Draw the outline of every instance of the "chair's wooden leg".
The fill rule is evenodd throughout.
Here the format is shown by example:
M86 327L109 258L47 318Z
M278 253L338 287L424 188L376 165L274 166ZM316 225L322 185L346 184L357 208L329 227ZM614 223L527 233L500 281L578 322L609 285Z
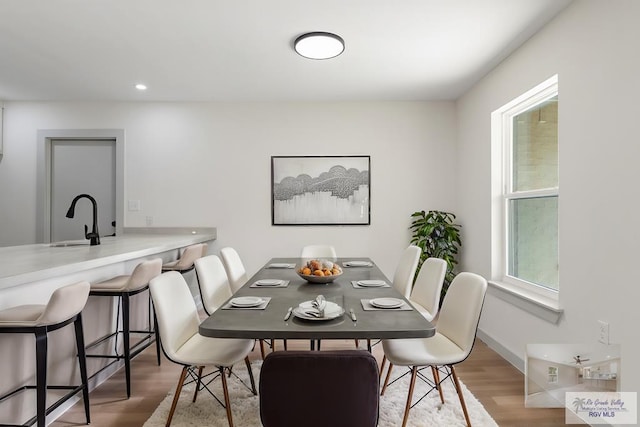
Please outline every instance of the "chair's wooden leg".
M166 427L170 426L177 404L183 385L185 379L187 374L188 366L183 367L175 393L173 401L170 410L167 421L165 425Z
M248 357L249 356L245 357L245 362L248 372L252 389L252 393L257 396L257 391L253 374L250 361Z
M456 388L460 402L462 407L466 422L468 427L471 427L471 423L470 420L463 395L462 390L459 383L457 375L455 372L453 365L449 365Z
M380 369L379 378L381 380L382 380L382 376L384 371L384 368L386 364L387 358L386 360L386 355L383 355L383 357Z
M409 413L411 406L412 397L414 390L417 374L417 370L418 370L417 366L413 366L411 370L412 371L411 378L408 395L403 419L402 427L405 427L407 424Z
M264 360L265 356L264 340L260 339L259 342L261 354L262 359Z
M380 395L384 395L384 393L388 384L390 378L393 365L390 361L389 364L389 365L382 390Z
M198 378L197 378L195 390L194 395L192 402L196 402L197 396L199 391L201 387L201 382L202 374L204 367L205 366L200 366L198 369Z
M222 382L224 397L225 407L228 419L229 427L233 427L233 421L231 409L230 405L230 401L227 384L227 379L224 374L224 366L219 368L220 371Z
M434 378L434 383L436 384L436 388L438 389L441 401L444 405L445 402L440 382L439 372L437 368L437 367L432 365L431 367L433 376Z

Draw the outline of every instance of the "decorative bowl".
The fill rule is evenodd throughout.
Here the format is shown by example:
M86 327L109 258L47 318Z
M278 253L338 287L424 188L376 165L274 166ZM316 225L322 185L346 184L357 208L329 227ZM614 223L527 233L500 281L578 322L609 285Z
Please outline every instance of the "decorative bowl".
M342 275L342 273L338 274L334 274L329 276L321 276L309 275L305 275L299 272L297 272L298 275L305 280L311 283L318 284L324 284L333 282L336 279Z

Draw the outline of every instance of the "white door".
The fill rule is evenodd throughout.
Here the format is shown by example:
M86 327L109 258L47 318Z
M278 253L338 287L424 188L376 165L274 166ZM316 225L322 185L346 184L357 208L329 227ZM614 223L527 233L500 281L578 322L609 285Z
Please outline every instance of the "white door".
M75 196L82 194L88 194L96 200L98 211L98 228L100 236L107 236L115 233L116 206L115 200L116 188L116 141L103 139L95 140L79 140L51 139L51 148L50 241L75 240L84 239L84 226L87 225L90 232L93 224L93 216L92 203L86 197L77 201L74 218L67 218L66 214Z

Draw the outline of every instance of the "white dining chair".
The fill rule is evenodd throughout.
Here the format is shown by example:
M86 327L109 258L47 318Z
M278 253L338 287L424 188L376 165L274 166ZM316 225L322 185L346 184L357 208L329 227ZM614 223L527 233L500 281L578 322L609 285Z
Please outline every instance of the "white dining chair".
M415 275L421 254L422 251L420 247L414 245L410 245L404 250L395 270L392 282L393 287L406 298L409 299Z
M412 290L408 299L415 309L419 311L427 320L432 321L436 316L438 312L441 298L442 289L447 271L447 263L444 259L433 257L429 257L423 263L418 273Z
M170 426L187 374L196 385L193 401L195 401L199 390L206 389L213 395L207 384L218 377L222 380L223 400L215 397L225 407L229 426L233 427L233 422L225 369L244 359L250 377L253 395L257 394L248 355L251 351L254 343L253 339L226 339L205 337L199 334L198 330L200 322L196 306L186 281L178 272L167 272L151 280L150 289L156 313L162 348L167 358L173 362L183 366L167 421L166 426ZM215 367L213 371L206 376L213 376L206 384L202 384L202 373L205 366Z
M220 254L228 280L232 295L236 292L249 280L243 263L237 251L231 247L225 247L220 250ZM265 340L258 340L260 347L261 355L264 360L266 354L265 347ZM272 340L267 342L271 347L271 348L275 350L275 342Z
M244 285L249 280L243 263L237 251L231 247L225 247L220 250L220 254L230 285L232 293L234 293Z
M423 263L417 274L409 299L410 304L428 320L433 321L437 314L439 309L441 293L447 269L447 262L441 258L429 257ZM386 362L386 358L384 355L380 367L380 377L382 377ZM390 372L393 366L391 363L389 369Z
M332 245L316 244L313 245L308 245L303 247L301 251L301 258L306 259L329 259L334 260L338 257L335 249Z
M447 378L451 378L457 392L467 425L471 426L470 420L460 385L454 366L467 358L472 350L487 288L487 281L479 275L468 272L462 272L457 275L450 285L445 296L436 327L436 332L433 337L421 339L391 339L382 341L385 356L395 366L409 366L411 377L402 425L406 426L411 405L416 378L424 376L417 373L423 369L430 368L433 376L433 385L427 394L435 389L439 391L441 402L445 404L441 385ZM388 371L381 393L383 395L388 385L390 371ZM445 376L440 378L441 369Z
M415 275L420 257L422 251L420 247L413 245L409 245L403 252L395 270L392 282L392 286L406 298L409 298ZM371 339L367 339L367 348L371 349L372 346ZM356 347L358 347L359 343L356 339ZM380 341L379 340L373 345L377 345Z
M207 315L210 315L226 302L232 295L228 277L222 262L217 255L212 254L195 260L195 268L198 279L199 289L203 307Z

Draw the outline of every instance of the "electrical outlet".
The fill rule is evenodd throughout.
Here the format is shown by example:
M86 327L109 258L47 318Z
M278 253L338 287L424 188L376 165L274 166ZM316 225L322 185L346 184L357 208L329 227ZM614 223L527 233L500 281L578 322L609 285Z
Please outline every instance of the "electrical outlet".
M609 324L603 321L598 321L599 327L599 334L598 341L604 344L609 344Z

